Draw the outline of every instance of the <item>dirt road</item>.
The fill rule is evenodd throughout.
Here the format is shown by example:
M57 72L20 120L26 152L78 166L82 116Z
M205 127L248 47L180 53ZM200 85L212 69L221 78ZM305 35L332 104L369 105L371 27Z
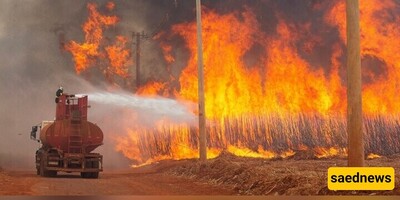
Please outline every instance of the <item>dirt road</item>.
M46 178L37 176L35 171L6 171L0 172L0 195L226 195L233 194L233 191L225 188L213 186L203 183L194 181L188 178L169 175L163 172L166 169L152 168L143 168L124 171L102 172L99 179L83 179L77 174L60 174L54 178ZM165 168L166 165L156 165Z
M346 166L346 160L342 158L322 159L309 158L299 153L295 157L288 159L269 160L253 158L242 158L227 154L222 154L218 157L205 163L200 163L194 160L165 161L125 171L106 171L102 173L99 179L84 179L76 174L62 174L54 178L45 178L38 176L32 171L23 172L7 171L0 172L0 195L133 195L400 195L400 174L398 174L400 163L400 154L366 161L366 166L372 166L377 167L382 166L395 168L396 173L394 190L386 191L332 191L327 188L327 169L332 166Z

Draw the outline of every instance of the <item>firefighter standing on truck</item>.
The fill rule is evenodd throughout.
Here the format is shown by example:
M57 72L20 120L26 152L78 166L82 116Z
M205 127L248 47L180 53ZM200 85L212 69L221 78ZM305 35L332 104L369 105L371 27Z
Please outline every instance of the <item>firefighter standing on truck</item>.
M61 85L58 90L57 89L56 94L55 103L58 103L59 102L59 98L62 94L63 96L63 88Z

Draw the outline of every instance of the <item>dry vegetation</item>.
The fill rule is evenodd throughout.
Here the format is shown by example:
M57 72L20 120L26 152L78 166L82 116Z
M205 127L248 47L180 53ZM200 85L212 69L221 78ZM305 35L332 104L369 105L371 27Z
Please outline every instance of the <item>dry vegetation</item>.
M277 116L269 115L257 117L244 117L232 119L226 118L221 122L217 120L208 122L207 131L209 148L220 149L218 150L228 149L229 145L246 148L254 152L259 153L260 147L265 150L275 152L279 154L288 150L293 150L295 151L307 149L323 148L327 149L332 147L338 149L345 149L347 146L346 121L346 117L334 116L326 117L318 115L301 115ZM194 151L198 149L197 145L198 131L196 128L178 126L176 127L165 125L151 130L139 131L134 133L128 138L122 140L127 144L126 148L135 148L132 154L139 157L143 160L170 157L176 159L181 158L189 158L191 155L184 155L188 157L178 157L181 152L177 146ZM367 154L373 153L386 156L400 153L400 118L393 116L384 116L379 115L364 117L365 149ZM135 158L125 154L134 161Z
M216 159L209 160L206 164L201 164L197 162L191 162L169 169L167 173L173 175L186 177L194 181L198 181L234 190L236 194L245 195L349 195L353 194L358 195L400 195L400 176L396 175L396 188L392 191L330 191L327 187L327 169L332 166L346 166L346 160L337 158L331 159L304 159L300 160L292 158L286 159L271 160L248 158L242 158L236 157L228 153L224 153ZM398 161L399 155L366 161L368 166L390 166L397 167L396 171L400 170L398 167L400 162Z
M68 194L75 191L68 182L72 181L84 188L78 194L85 194L92 189L98 190L100 194L198 194L243 195L400 195L400 176L396 174L396 188L392 191L330 191L327 187L327 169L332 166L346 166L346 160L341 158L317 159L312 156L312 152L298 152L292 157L284 159L264 159L236 157L224 151L220 156L205 163L200 163L195 160L165 160L133 169L126 173L105 173L97 180L92 180L91 184L80 178L69 175L52 179L46 179L35 175L34 171L27 173L19 173L11 171L0 171L0 195L26 195L39 194L43 195L54 194ZM366 161L367 166L379 166L394 167L397 173L400 169L400 154ZM50 190L52 184L58 184L59 187L55 187Z

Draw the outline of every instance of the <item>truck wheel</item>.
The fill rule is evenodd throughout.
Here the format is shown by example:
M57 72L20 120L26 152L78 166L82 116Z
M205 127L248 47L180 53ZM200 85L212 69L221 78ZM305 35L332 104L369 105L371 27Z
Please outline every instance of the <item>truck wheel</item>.
M44 160L45 159L41 158L40 163L39 172L40 176L45 177L47 177L47 170L45 170L44 166L45 162L44 164Z
M57 175L57 171L47 171L48 178L49 177L56 177Z
M45 169L45 162L43 158L44 157L41 157L40 164L40 166L38 170L37 171L38 174L43 177L55 177L57 175L57 171L50 171Z
M91 172L81 172L81 177L84 178L91 178ZM92 168L91 162L85 162L85 169Z
M91 178L96 179L99 177L99 172L92 172L91 174Z
M91 164L92 168L95 169L99 169L99 161L93 161ZM91 178L97 179L99 176L99 172L92 172L91 174Z
M91 173L89 172L81 172L81 177L84 178L90 178Z
M41 165L40 170L40 176L45 177L50 177L51 176L51 172L44 169L44 166Z

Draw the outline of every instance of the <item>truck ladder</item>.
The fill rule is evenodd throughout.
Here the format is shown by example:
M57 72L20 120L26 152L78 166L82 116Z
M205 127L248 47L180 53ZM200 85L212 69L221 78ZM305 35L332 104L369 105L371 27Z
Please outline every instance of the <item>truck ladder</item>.
M80 120L78 121L71 120L70 132L68 140L68 152L71 153L84 153L83 150L83 142L81 132L81 122Z

